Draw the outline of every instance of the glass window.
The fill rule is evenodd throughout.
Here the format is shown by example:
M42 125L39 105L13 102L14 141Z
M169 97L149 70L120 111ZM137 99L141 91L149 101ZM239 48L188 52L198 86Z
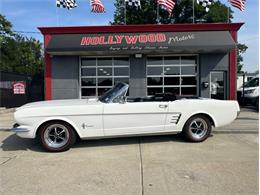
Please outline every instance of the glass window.
M197 56L165 56L159 57L147 57L147 94L153 94L159 92L161 89L163 93L173 93L177 95L197 95Z
M181 64L184 65L188 65L186 64L191 65L196 65L197 64L196 60L197 58L193 56L181 56Z
M169 93L177 95L181 94L180 93L180 88L178 87L165 87L164 89L164 93Z
M163 73L163 67L147 67L147 74L150 75L162 75Z
M96 78L82 78L81 83L82 86L96 86Z
M112 66L112 58L97 58L97 65L100 66Z
M82 58L81 61L82 68L81 69L81 86L82 94L81 92L82 97L101 95L108 89L112 88L116 83L122 82L129 83L129 57L103 57L99 58Z
M112 86L112 78L98 78L98 86Z
M114 78L114 85L120 82L121 82L129 84L129 78Z
M196 75L196 66L181 66L181 74L184 75Z
M81 64L83 66L89 66L87 67L92 66L96 66L96 58L84 58L86 59L82 59Z
M167 65L180 65L180 57L178 56L173 56L171 57L164 57L164 64Z
M104 94L104 93L110 89L112 88L98 88L98 96L100 96Z
M119 58L114 58L114 66L128 66L129 64L129 58L125 57L121 57Z
M165 66L164 69L164 75L180 75L180 66Z
M163 58L161 57L148 57L147 60L147 65L161 65L163 61Z
M81 71L81 75L84 76L96 76L96 68L82 68Z
M114 76L128 76L129 74L129 68L128 67L126 68L114 68Z
M163 88L148 88L148 95L154 95L159 93L163 93Z
M181 95L193 96L197 94L196 89L197 91L196 87L182 87L181 90Z
M98 76L112 76L112 68L98 68Z
M182 77L181 80L181 84L184 85L197 85L197 81L196 77Z
M162 77L148 77L147 79L147 83L148 87L150 85L162 85L163 83L163 81Z
M180 85L180 78L178 77L164 77L164 85Z
M96 96L96 88L82 88L82 94L80 95L85 96Z

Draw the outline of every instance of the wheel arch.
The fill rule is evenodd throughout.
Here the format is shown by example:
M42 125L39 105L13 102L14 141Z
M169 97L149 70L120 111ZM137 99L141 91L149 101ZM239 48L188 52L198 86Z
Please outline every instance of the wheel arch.
M40 128L44 125L51 122L61 122L65 123L71 127L72 127L72 128L75 132L78 138L81 138L81 135L76 125L71 121L67 119L61 118L49 118L47 119L46 119L40 122L36 128L35 133L35 137L37 136Z
M197 116L195 115L200 115L204 116L208 118L210 122L213 127L216 127L216 122L213 117L213 116L208 113L204 112L197 112L199 113L195 113L191 115L188 119L188 120L192 117Z

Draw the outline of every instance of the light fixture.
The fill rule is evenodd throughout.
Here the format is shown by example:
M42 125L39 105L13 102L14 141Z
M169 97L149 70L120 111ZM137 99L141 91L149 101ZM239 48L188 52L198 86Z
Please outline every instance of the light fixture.
M135 58L142 58L142 54L135 54Z

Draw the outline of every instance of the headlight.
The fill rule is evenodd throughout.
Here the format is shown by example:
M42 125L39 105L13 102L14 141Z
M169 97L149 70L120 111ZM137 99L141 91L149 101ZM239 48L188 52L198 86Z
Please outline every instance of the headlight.
M250 94L254 93L255 89L250 89L252 90L247 90L243 92L246 94Z

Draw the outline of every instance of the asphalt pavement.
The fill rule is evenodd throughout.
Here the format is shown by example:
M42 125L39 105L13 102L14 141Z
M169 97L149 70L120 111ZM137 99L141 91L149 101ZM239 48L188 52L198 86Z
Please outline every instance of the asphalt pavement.
M230 125L214 130L211 137L202 143L186 143L180 135L172 135L96 140L78 142L73 148L68 151L60 153L48 153L44 151L36 140L23 139L18 137L8 130L13 121L11 113L0 114L0 138L1 142L0 157L0 193L4 195L17 194L115 194L133 195L150 194L158 195L185 194L259 194L258 177L259 169L258 165L259 125L258 113L250 108L243 108L239 118Z

